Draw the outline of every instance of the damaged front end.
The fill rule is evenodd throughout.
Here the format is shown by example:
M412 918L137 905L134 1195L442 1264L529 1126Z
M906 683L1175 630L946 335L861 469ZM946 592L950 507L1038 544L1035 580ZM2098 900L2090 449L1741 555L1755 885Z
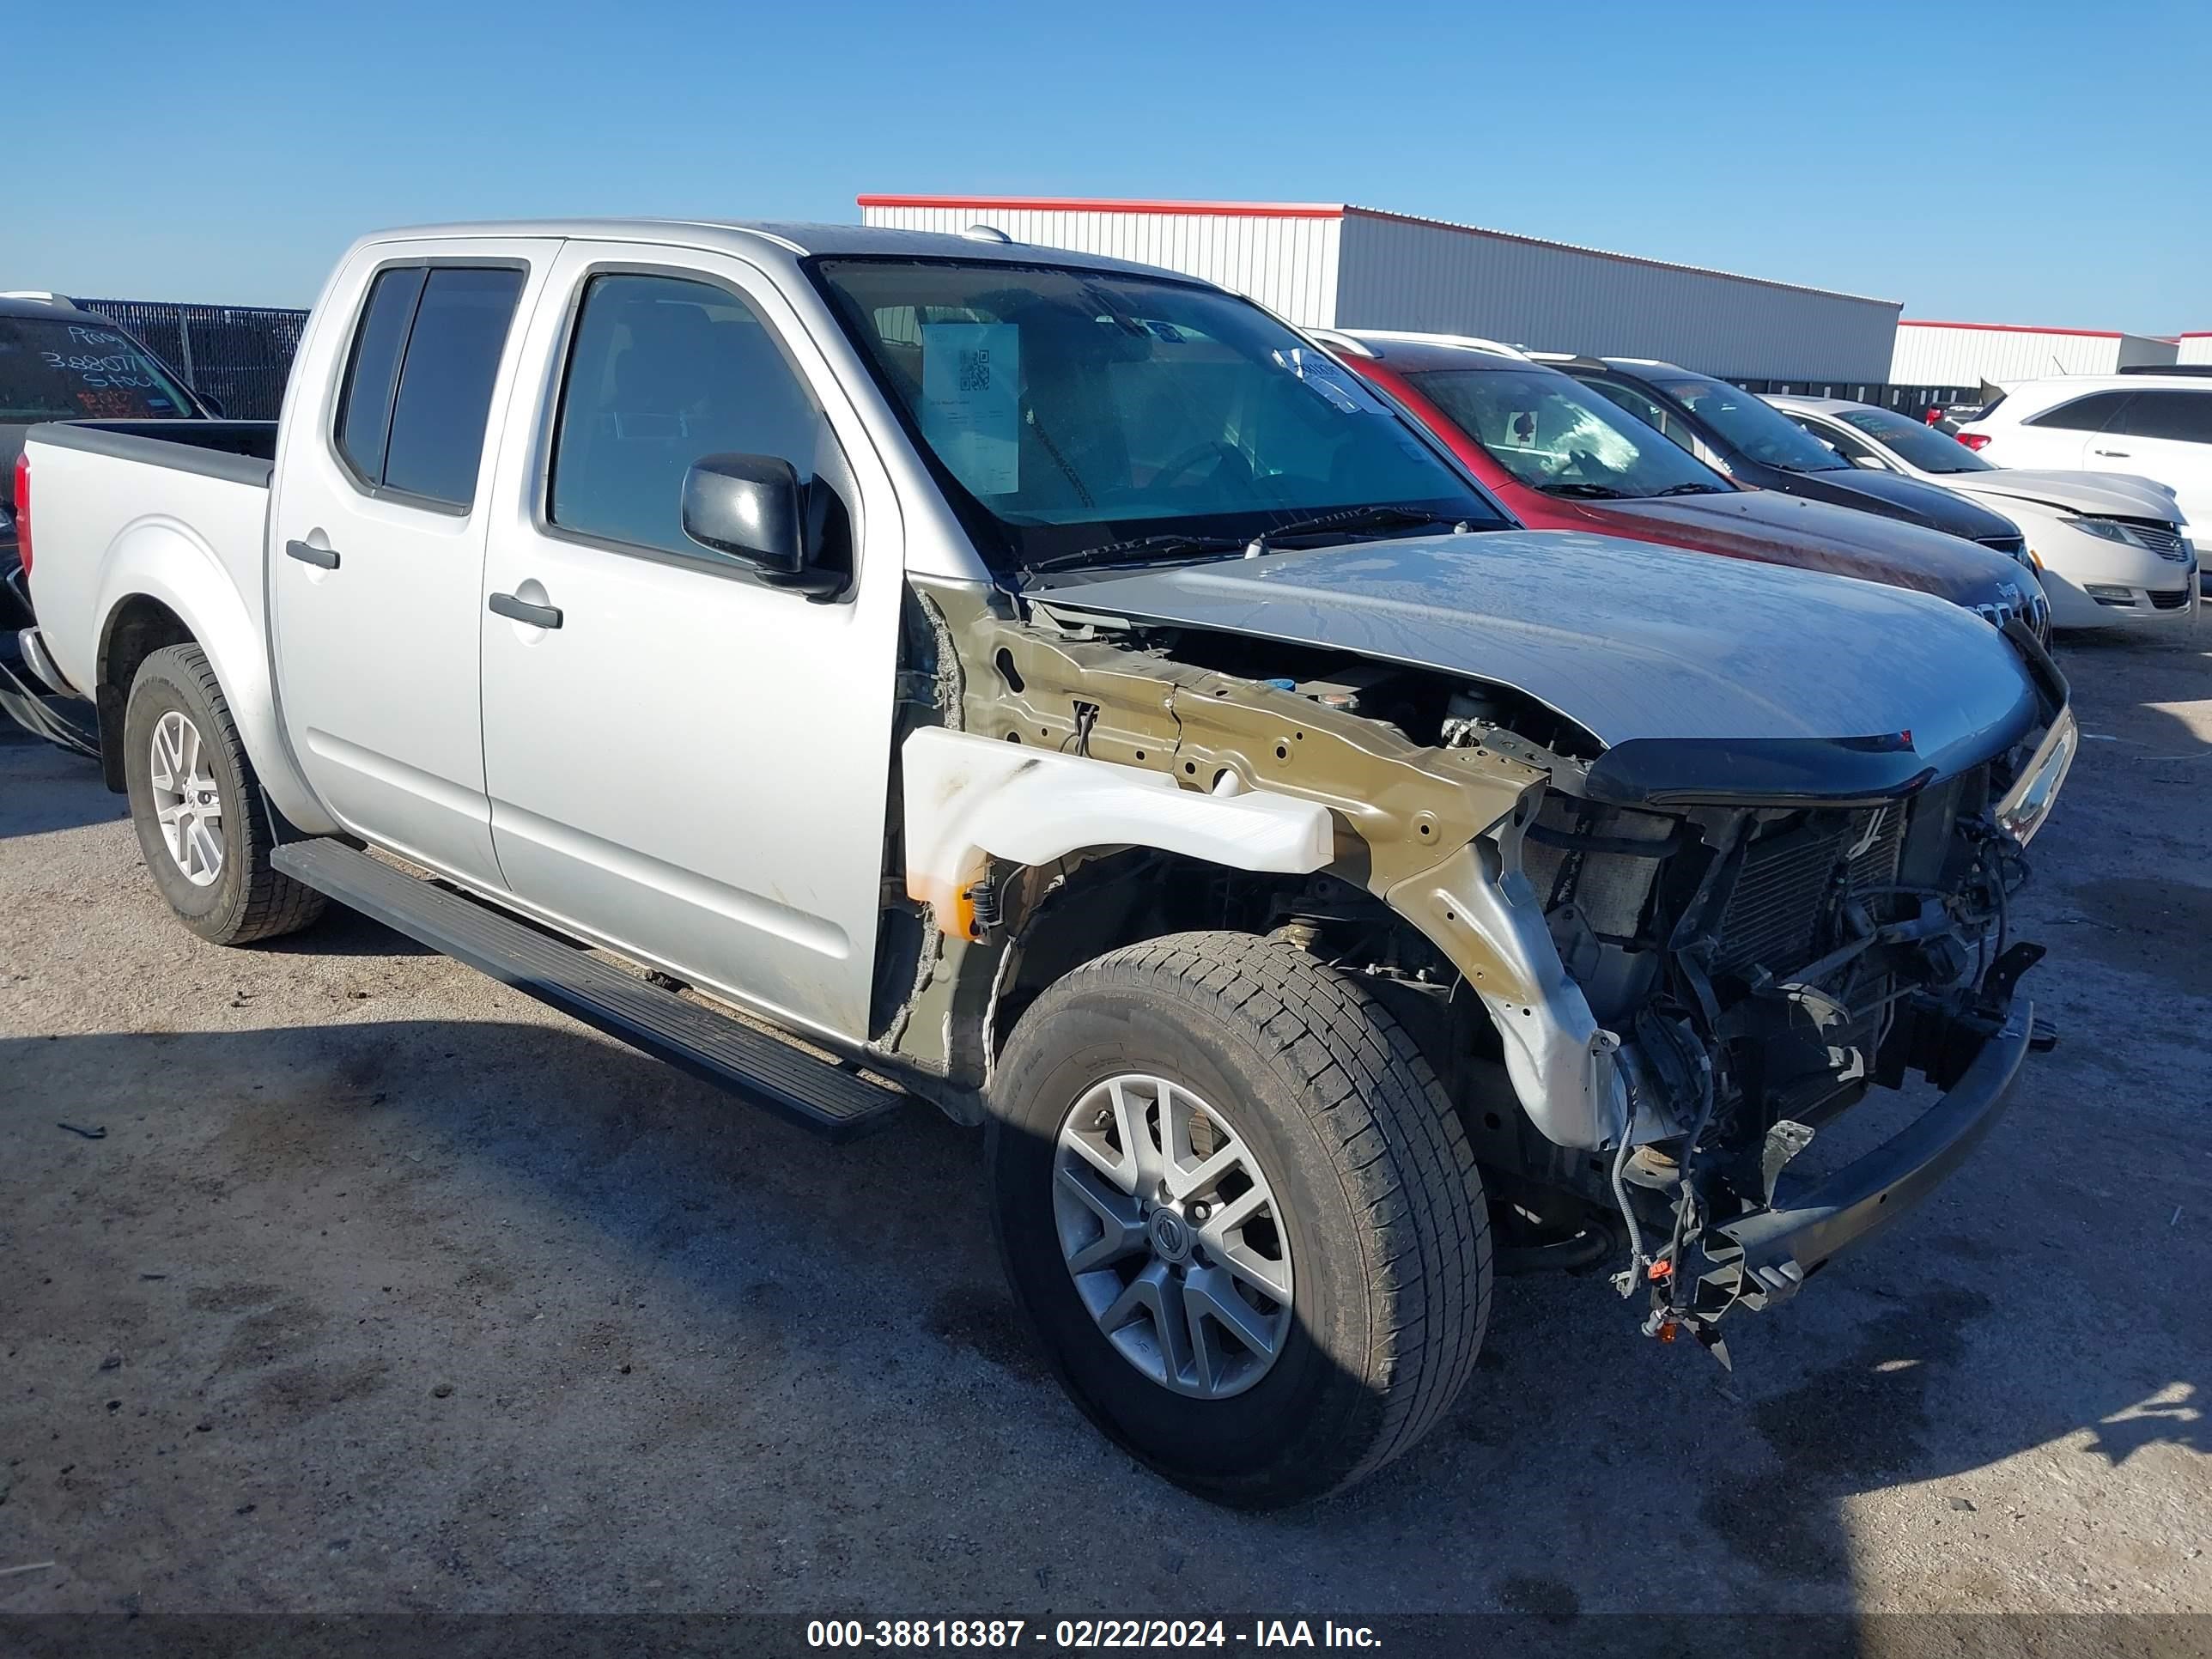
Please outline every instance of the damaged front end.
M2056 1041L2017 987L2044 948L2013 937L2009 899L2027 876L2025 846L2048 814L2077 743L2062 682L2032 645L2038 686L2035 726L1995 752L1934 779L1916 766L1880 787L1880 764L1807 769L1804 757L1738 756L1739 776L1771 763L1798 769L1801 784L1757 800L1705 799L1696 757L1677 771L1652 754L1639 757L1634 789L1604 763L1559 771L1534 805L1495 834L1504 885L1528 884L1565 973L1618 1045L1610 1057L1623 1101L1620 1133L1543 1145L1522 1127L1490 1119L1477 1153L1521 1187L1516 1211L1532 1260L1579 1232L1628 1257L1613 1281L1624 1296L1646 1295L1645 1333L1670 1340L1684 1328L1721 1352L1715 1325L1734 1308L1765 1309L1787 1299L1831 1257L1894 1219L1938 1184L1990 1129L2026 1054ZM1917 1085L1938 1092L1913 1119L1874 1151L1817 1176L1796 1164L1824 1128L1871 1091ZM1900 734L1889 752L1910 756L1910 734Z
M1887 677L1869 676L1837 641L1801 628L1794 652L1689 641L1683 623L1589 646L1455 605L1419 605L1466 556L1442 544L1406 577L1407 603L1375 615L1380 550L1360 548L1357 599L1340 605L1304 559L1294 590L1262 560L1169 584L1113 580L1004 601L948 587L920 592L935 664L905 748L905 892L931 921L927 948L891 1029L901 1061L972 1088L988 1084L993 1042L1054 974L1128 939L1210 927L1279 935L1367 983L1419 1042L1460 1110L1486 1186L1504 1268L1611 1267L1624 1293L1645 1292L1647 1333L1705 1340L1731 1310L1775 1305L1841 1249L1911 1207L1987 1133L2027 1051L2050 1040L2016 987L2041 948L2014 939L2008 906L2076 744L2063 679L2024 628L2003 642L1952 610L1852 584L1844 598L1921 640ZM1938 1097L1876 1151L1817 1177L1807 1148L1869 1091L1924 1086ZM1494 544L1479 571L1494 586L1513 573ZM1515 681L1481 675L1518 653Z

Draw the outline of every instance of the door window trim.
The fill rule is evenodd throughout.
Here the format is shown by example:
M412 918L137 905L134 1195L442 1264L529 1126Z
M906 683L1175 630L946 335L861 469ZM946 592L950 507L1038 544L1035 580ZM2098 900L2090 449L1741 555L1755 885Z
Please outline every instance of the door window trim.
M562 326L550 355L551 375L539 394L532 457L526 479L530 528L535 533L570 544L708 574L815 604L851 604L859 591L866 512L858 475L817 386L789 346L786 331L765 312L757 295L732 278L701 267L614 257L591 260L576 271L563 303ZM687 282L726 291L750 312L796 379L819 416L842 476L836 479L852 532L854 572L842 590L831 597L812 596L769 580L747 561L700 547L696 553L623 541L561 525L551 518L550 493L558 432L585 301L593 281L606 276L640 276ZM764 272L760 281L775 291Z
M326 457L336 464L356 495L381 503L401 506L465 521L475 512L476 500L459 505L363 479L337 441L337 422L351 386L356 355L369 304L379 280L389 270L422 270L427 291L428 271L440 268L516 271L522 278L501 350L500 365L503 368L516 337L517 324L526 320L524 305L536 269L532 260L524 256L397 255L370 267L363 281L345 333L345 364L318 422ZM396 410L416 320L410 316L407 338L402 342L392 388L392 411ZM484 441L490 441L497 401L495 396L487 406ZM486 471L480 453L476 495L483 495ZM392 412L387 410L386 441L388 449ZM419 314L422 295L418 292L416 312Z

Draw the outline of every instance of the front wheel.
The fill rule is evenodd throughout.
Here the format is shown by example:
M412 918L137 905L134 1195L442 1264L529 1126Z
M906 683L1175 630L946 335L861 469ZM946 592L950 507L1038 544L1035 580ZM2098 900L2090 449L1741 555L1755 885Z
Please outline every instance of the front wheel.
M1079 968L1046 990L1011 1036L993 1086L988 1155L998 1238L1013 1289L1071 1396L1110 1436L1170 1480L1215 1501L1254 1509L1297 1503L1346 1486L1411 1448L1443 1415L1471 1372L1486 1320L1492 1271L1484 1194L1464 1132L1426 1062L1395 1019L1354 982L1289 945L1240 933L1188 933L1128 946Z

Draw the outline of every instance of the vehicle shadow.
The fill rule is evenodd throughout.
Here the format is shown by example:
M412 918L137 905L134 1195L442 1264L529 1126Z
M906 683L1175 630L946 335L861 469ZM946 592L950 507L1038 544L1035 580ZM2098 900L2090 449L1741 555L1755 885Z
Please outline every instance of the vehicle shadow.
M98 762L65 750L0 716L0 839L46 833L128 817L125 799L105 790Z
M0 1038L0 1241L22 1269L0 1283L0 1322L53 1370L0 1401L0 1441L27 1449L0 1544L159 1566L164 1583L227 1586L207 1607L947 1607L1508 1612L1546 1617L1632 1607L1846 1613L1854 1606L1854 1502L1984 1472L2011 1455L2077 1437L2110 1468L2161 1447L2205 1452L2201 1365L2212 1349L2212 1317L2177 1248L2148 1262L2091 1194L2123 1179L2100 1125L2035 1100L2036 1154L2002 1135L1928 1208L1821 1278L1788 1310L1733 1330L1733 1377L1693 1348L1647 1343L1601 1279L1521 1279L1501 1285L1484 1356L1461 1405L1413 1455L1344 1498L1273 1516L1216 1510L1149 1476L1093 1433L1054 1387L1006 1292L992 1247L975 1136L918 1105L876 1138L836 1151L564 1021L376 1020L270 1030ZM1931 1492L1910 1499L1926 1528L1996 1526L1989 1477L1961 1510ZM162 1446L182 1456L175 1482L149 1478ZM130 1377L94 1370L112 1348Z

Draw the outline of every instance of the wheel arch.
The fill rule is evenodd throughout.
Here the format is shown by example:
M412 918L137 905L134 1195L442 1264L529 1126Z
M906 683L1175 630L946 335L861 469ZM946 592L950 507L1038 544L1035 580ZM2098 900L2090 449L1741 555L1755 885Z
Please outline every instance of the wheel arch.
M196 643L207 656L252 764L271 803L289 822L314 834L336 830L296 768L279 727L266 635L218 556L200 536L177 520L156 517L132 525L116 538L102 564L94 690L102 739L104 775L111 789L123 788L120 758L106 758L111 749L119 753L122 716L137 668L151 652L173 644Z

